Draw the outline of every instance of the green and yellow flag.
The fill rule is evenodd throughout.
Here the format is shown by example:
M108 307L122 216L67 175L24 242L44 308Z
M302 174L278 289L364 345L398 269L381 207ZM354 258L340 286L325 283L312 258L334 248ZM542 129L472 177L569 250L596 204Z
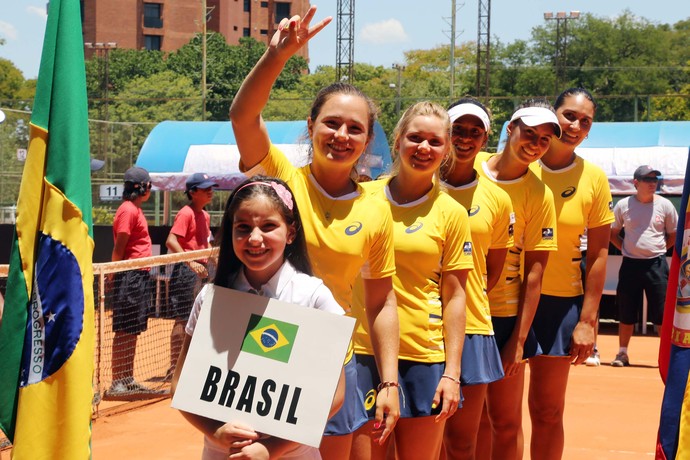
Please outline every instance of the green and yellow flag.
M79 0L51 0L30 127L30 142L19 193L15 231L12 246L3 320L0 333L0 427L13 443L13 459L90 459L92 384L94 340L94 319L90 163L83 43Z
M241 349L241 351L286 363L289 362L290 357L299 326L263 316L252 314L247 328Z

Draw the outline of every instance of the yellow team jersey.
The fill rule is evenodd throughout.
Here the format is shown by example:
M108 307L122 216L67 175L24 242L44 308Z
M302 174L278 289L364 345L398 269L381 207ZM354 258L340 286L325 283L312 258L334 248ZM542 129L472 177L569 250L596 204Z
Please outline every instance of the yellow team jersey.
M473 247L474 270L468 274L466 293L467 300L466 317L466 334L493 335L493 329L489 301L486 290L487 286L487 269L486 258L489 250L510 248L514 245L513 230L515 218L510 198L504 190L486 178L477 177L474 181L468 184L456 187L446 184L447 193L467 209L469 217Z
M521 256L524 251L557 251L557 225L553 194L529 168L526 174L517 179L506 181L496 180L488 169L486 162L492 155L481 151L475 160L475 166L480 176L492 181L508 193L511 199L515 215L514 236L514 247L509 249L501 276L495 287L489 293L489 299L492 316L509 317L517 315L521 284Z
M443 272L458 270L471 270L473 266L471 235L467 211L448 195L436 189L414 202L398 205L391 200L387 185L390 178L362 184L365 189L375 195L390 208L393 218L396 270L393 282L398 302L398 312L400 328L400 342L399 359L429 363L445 361L440 284ZM373 355L373 351L369 337L365 310L360 308L361 302L354 302L355 308L354 313L358 320L354 338L356 353ZM362 296L362 287L357 285L355 296Z
M261 173L283 179L293 191L304 229L308 248L308 252L315 276L322 279L344 311L349 315L352 308L352 290L355 279L366 264L365 278L378 279L392 276L395 272L394 252L390 208L380 200L374 199L359 186L356 192L341 197L333 198L322 189L311 174L309 165L299 168L294 167L280 150L272 145L267 156L248 173L253 174Z
M614 219L612 198L607 177L600 168L576 155L574 162L568 167L555 171L548 168L540 162L532 164L531 168L535 173L553 192L556 207L558 235L558 251L550 256L544 274L542 285L542 293L555 296L570 297L583 294L580 266L581 253L580 240L586 228L594 228L612 223Z

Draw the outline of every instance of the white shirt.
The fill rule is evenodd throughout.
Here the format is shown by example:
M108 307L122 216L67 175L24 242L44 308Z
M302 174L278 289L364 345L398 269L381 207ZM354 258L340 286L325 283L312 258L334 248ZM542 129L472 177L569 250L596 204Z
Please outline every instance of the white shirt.
M326 287L321 279L297 271L289 262L285 261L284 263L267 283L261 286L258 294L263 296L306 307L343 315L344 311L335 300L330 290ZM206 295L212 288L212 284L207 284L201 290L195 300L185 331L189 336L193 335L201 308ZM244 274L244 270L240 270L231 284L232 289L247 292L257 292L247 280Z
M625 228L625 236L622 243L622 253L624 257L640 259L650 259L664 255L666 251L666 236L676 231L678 216L674 206L668 199L655 194L652 202L642 203L634 195L620 200L614 208L615 221L612 225L613 229Z

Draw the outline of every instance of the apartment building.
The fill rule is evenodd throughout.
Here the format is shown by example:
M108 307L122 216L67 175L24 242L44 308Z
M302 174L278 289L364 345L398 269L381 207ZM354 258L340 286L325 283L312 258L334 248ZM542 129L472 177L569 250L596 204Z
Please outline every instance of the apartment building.
M173 51L188 43L194 34L202 32L202 0L81 0L84 42L94 44L108 44L110 48L119 48ZM309 0L206 0L207 12L207 30L222 33L229 44L238 44L240 37L252 37L267 44L281 19L305 12L309 6ZM85 48L87 58L96 52L96 48ZM306 47L301 52L302 57L308 58L308 51Z

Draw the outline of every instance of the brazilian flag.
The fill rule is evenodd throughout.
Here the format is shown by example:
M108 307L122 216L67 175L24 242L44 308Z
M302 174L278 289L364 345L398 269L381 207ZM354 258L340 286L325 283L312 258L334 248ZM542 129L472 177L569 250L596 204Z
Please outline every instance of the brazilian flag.
M93 252L90 163L84 57L79 0L51 0L30 127L30 143L19 192L15 232L12 244L4 313L0 334L0 427L13 442L13 459L90 459L92 385L94 341Z
M241 349L241 351L286 363L289 362L290 356L299 327L293 324L273 319L263 316L252 314L247 328Z

